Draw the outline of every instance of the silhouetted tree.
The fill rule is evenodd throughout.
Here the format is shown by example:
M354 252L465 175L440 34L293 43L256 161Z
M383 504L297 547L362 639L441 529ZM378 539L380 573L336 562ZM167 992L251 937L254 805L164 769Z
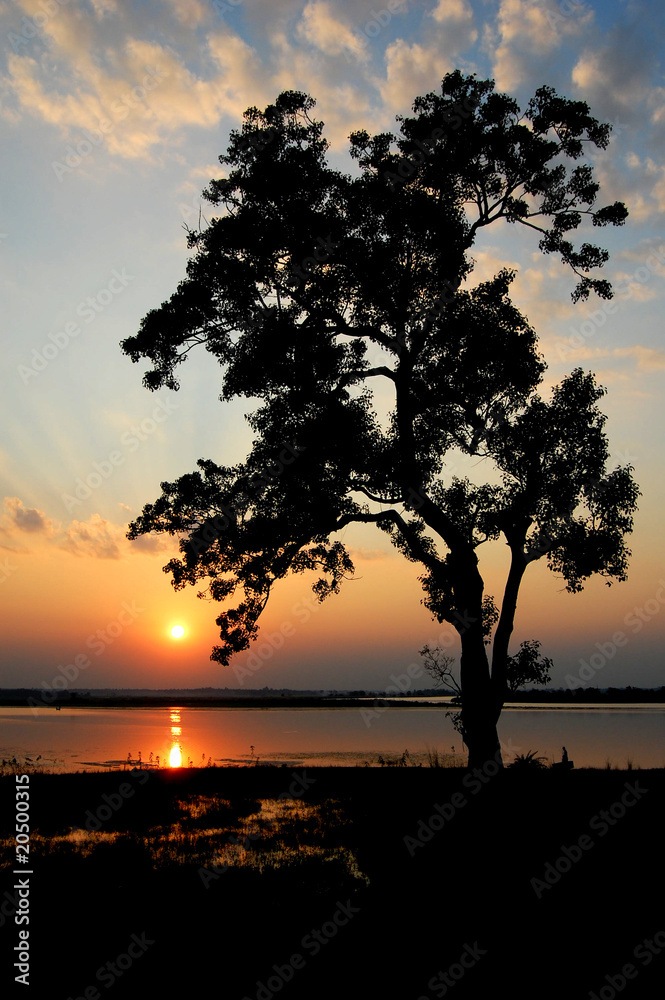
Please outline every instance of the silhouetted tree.
M586 144L606 148L611 128L591 117L587 105L541 87L523 112L510 97L496 93L493 83L453 72L442 81L441 93L416 98L412 117L399 118L401 135L356 133L349 137L359 176L349 176L328 166L322 124L312 119L313 99L287 91L263 111L251 107L220 161L229 177L213 181L203 195L222 213L201 230L189 233L188 274L168 301L145 316L138 333L122 343L131 360L150 359L145 386L178 388L175 371L196 344L203 345L223 368L221 400L244 396L260 402L248 420L256 437L246 462L229 468L201 459L198 470L162 487L163 493L130 525L130 539L155 530L180 535L181 557L166 565L176 589L206 580L212 599L238 602L218 615L221 641L210 657L226 665L233 653L249 648L273 584L290 572L321 571L313 591L323 601L354 568L338 533L350 523L372 523L389 534L397 549L421 568L426 605L438 621L450 621L461 636L462 717L472 765L482 763L499 752L496 726L506 690L507 656L520 582L528 564L543 557L574 592L591 573L622 580L626 574L625 533L630 531L637 493L629 467L606 471L608 451L597 401L603 393L591 375L577 369L555 389L549 402L535 392L546 366L536 350L536 333L508 298L513 273L505 270L474 288L461 287L474 265L469 253L479 230L502 219L538 231L542 252L559 254L579 278L572 298L611 297L611 286L591 274L609 258L607 252L586 242L576 249L567 237L587 215L595 226L623 223L627 213L623 204L594 209L598 188L589 165L566 166L581 157ZM484 641L483 584L476 548L501 535L509 546L512 558L493 643L491 669ZM466 477L446 476L445 461L452 450L492 460L500 481L475 485ZM391 388L395 403L387 423L377 416L371 391L379 379Z

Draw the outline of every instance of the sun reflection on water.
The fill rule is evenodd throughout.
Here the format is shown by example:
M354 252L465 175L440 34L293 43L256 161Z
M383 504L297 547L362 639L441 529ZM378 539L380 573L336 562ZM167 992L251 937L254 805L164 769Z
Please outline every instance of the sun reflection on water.
M172 746L169 758L169 766L176 768L181 766L182 756L180 744L180 738L182 733L180 711L179 709L171 709L170 716L171 727L170 727Z

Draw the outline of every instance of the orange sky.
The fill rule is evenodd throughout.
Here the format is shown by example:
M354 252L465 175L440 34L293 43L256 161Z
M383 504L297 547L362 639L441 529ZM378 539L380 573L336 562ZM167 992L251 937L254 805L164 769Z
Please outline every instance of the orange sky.
M344 583L340 594L319 605L309 589L314 576L289 578L276 587L262 619L258 644L225 668L208 661L210 649L218 637L214 621L217 605L197 598L192 587L175 594L162 568L168 553L129 555L116 559L89 559L65 553L40 540L33 552L12 558L18 567L3 585L2 623L5 657L3 684L13 686L51 682L62 666L76 663L77 654L90 660L73 687L180 687L184 686L382 688L418 659L417 650L425 644L450 643L451 655L458 653L457 638L449 626L439 626L422 606L416 568L395 553L369 547L384 541L365 527L346 535L356 562L356 579ZM645 552L638 554L641 573L633 573L629 582L606 587L599 579L591 580L581 595L564 594L560 583L541 562L529 568L518 609L514 645L526 638L538 638L555 662L554 683L563 684L565 674L578 672L580 660L599 652L595 643L608 644L617 630L625 633L628 641L609 656L592 681L601 686L658 683L657 643L662 640L665 619L657 596L660 565ZM499 598L506 560L505 546L481 547L488 591ZM184 625L186 635L176 642L169 633L174 624ZM630 618L636 607L644 620Z

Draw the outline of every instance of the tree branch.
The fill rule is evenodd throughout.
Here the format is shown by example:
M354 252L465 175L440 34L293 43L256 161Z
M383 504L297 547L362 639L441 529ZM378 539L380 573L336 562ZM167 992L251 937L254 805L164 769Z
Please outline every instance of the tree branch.
M395 382L395 372L386 366L379 366L373 368L365 369L361 369L345 373L337 387L338 390L344 387L359 378L365 378L382 375Z
M364 514L358 513L345 515L337 522L332 530L336 531L340 530L348 524L353 522L370 523L379 523L383 521L392 521L399 530L406 542L414 558L434 572L442 568L439 559L428 550L409 523L394 509L373 514Z
M383 503L389 505L401 503L403 498L399 497L393 497L387 498L375 496L362 484L356 484L350 483L350 491L356 491L361 492L374 502Z

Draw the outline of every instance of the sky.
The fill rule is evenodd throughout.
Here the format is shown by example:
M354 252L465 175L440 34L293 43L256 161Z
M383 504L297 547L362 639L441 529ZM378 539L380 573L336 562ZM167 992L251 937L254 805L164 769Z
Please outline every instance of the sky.
M513 644L536 637L553 661L553 686L661 685L665 587L662 528L665 252L665 90L661 46L665 15L659 3L496 0L353 0L160 0L14 0L0 6L0 251L3 432L0 450L0 584L3 686L384 688L393 683L428 687L428 678L407 675L424 643L458 654L452 627L436 624L422 604L418 574L373 526L350 526L343 535L356 565L356 577L320 606L306 577L291 578L276 589L263 616L258 644L225 667L209 661L218 606L196 598L195 589L174 592L162 568L175 549L163 535L127 541L127 523L160 494L159 484L191 471L202 456L226 464L244 460L251 443L243 402L219 403L220 371L206 351L188 358L178 391L149 392L140 383L145 365L133 365L118 346L185 276L187 228L210 213L200 191L224 173L217 160L248 106L266 107L284 89L302 90L314 97L335 167L352 170L347 135L357 129L396 131L395 115L408 112L415 96L437 89L443 75L455 68L493 80L523 105L543 83L589 104L593 115L614 125L610 146L592 155L602 204L623 200L631 213L624 227L592 233L612 254L604 270L617 294L610 305L596 298L572 304L574 277L556 259L540 255L532 233L515 226L488 227L473 249L472 285L508 264L519 269L512 296L536 329L547 365L544 393L577 365L594 372L603 386L612 465L631 463L641 490L628 581L611 586L592 578L580 594L570 596L542 560L529 568L519 605ZM507 568L506 547L498 543L480 551L487 591L499 597ZM186 631L178 641L169 632L177 623Z

